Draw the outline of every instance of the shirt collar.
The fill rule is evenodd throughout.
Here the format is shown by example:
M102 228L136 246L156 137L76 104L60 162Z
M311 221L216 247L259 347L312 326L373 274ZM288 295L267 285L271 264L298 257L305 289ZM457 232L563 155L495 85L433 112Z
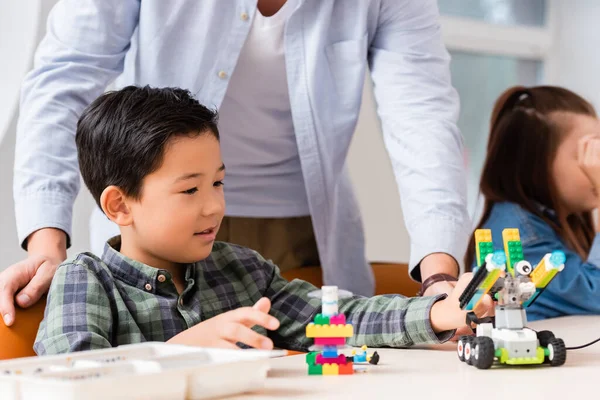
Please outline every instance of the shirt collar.
M114 277L126 283L131 286L137 287L145 291L154 293L159 284L166 282L171 282L172 277L168 271L152 267L148 265L132 259L125 256L119 252L121 245L121 236L119 235L108 240L105 245L102 260L107 265ZM186 264L185 281L193 280L196 273L196 264Z

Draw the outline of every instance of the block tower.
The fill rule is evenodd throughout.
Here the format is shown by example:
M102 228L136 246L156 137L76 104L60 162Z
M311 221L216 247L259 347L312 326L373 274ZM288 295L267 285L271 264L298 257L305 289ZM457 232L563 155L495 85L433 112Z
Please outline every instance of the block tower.
M353 374L353 362L347 360L346 356L338 351L346 346L346 339L353 336L353 326L346 323L346 317L338 312L338 299L340 294L343 296L350 296L350 293L343 291L339 291L336 286L323 286L320 291L315 292L314 297L321 296L322 308L322 313L315 316L314 322L309 324L306 328L306 337L314 339L314 344L313 348L320 351L309 352L306 357L309 375L348 375Z

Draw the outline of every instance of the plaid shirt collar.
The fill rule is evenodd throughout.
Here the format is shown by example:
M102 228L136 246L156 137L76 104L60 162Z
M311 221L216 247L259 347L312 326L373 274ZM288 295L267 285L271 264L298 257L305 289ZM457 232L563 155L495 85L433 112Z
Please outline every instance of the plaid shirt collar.
M155 268L135 260L129 258L120 253L121 241L121 236L117 235L106 242L102 258L115 278L129 285L137 288L155 293L159 282L158 277L163 275L167 281L172 281L172 276L168 271L161 269ZM193 286L199 262L185 265L186 272L185 273L186 287ZM149 290L147 285L150 285L151 289Z

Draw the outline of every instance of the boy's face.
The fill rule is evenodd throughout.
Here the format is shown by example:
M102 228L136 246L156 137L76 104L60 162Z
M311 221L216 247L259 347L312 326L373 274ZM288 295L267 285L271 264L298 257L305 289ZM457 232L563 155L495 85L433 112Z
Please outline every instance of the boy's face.
M142 187L141 198L137 201L129 202L133 221L130 237L139 249L153 258L178 263L192 263L206 258L210 253L224 214L225 204L223 188L223 181L225 173L218 140L209 133L194 137L180 136L169 142L165 148L162 164L156 171L145 177Z

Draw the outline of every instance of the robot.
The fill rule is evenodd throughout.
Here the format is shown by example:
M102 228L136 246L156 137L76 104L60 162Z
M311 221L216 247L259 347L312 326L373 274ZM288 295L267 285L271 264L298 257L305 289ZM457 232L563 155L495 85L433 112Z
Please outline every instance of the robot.
M563 270L566 257L562 251L556 251L545 255L535 268L524 258L518 229L503 229L504 251L494 251L491 230L480 229L475 232L477 264L472 280L459 299L461 308L470 311L467 315L467 324L471 326L476 325L476 336L460 336L457 346L458 357L461 361L481 369L489 369L494 363L510 365L525 365L548 364L552 366L562 366L566 360L566 349L563 340L555 337L551 331L537 332L527 327L526 308L531 305L556 275ZM487 293L496 301L494 318L478 319L472 311Z

